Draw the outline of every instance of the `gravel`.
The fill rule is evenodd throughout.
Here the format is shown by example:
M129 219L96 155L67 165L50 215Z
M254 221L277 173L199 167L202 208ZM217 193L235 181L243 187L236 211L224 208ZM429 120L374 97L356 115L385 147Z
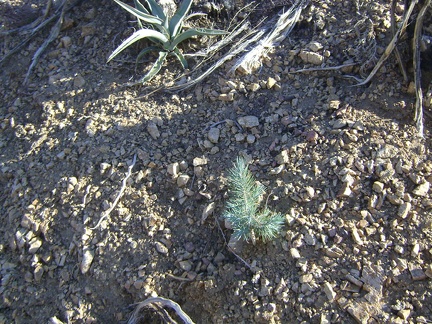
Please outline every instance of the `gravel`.
M122 88L133 72L134 51L107 65L105 60L122 39L128 38L132 24L114 2L98 7L95 1L87 1L66 15L62 32L37 67L26 89L21 85L33 51L44 39L36 38L1 71L3 103L0 112L0 169L2 230L0 266L2 306L0 322L101 323L119 322L128 318L127 306L155 295L175 300L196 323L371 323L425 323L432 318L431 156L428 129L425 139L419 139L411 122L414 97L409 92L392 57L367 87L357 88L345 74L361 77L361 69L369 70L367 48L372 34L376 37L377 52L384 49L389 40L389 3L366 1L355 7L354 2L313 1L302 14L302 20L279 46L268 52L261 69L250 75L229 74L230 62L195 87L175 94L160 91L141 100L143 87ZM232 237L232 228L221 218L228 196L227 171L239 155L246 159L255 178L267 188L261 204L285 215L286 223L276 239L266 244L239 241ZM170 61L150 85L156 87L173 79L181 70ZM342 65L348 62L358 63L348 69L294 73L299 70ZM122 192L117 204L97 229L92 229ZM17 40L8 38L1 54ZM125 178L136 154L137 159L129 178ZM373 33L367 33L369 26L363 16L373 22ZM260 5L267 15L277 8ZM272 1L272 6L281 6L283 1ZM193 68L195 59L188 57Z

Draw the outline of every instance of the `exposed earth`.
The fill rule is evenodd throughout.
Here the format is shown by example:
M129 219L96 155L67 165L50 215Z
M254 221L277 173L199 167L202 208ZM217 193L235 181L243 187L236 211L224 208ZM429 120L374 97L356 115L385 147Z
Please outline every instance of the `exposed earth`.
M428 74L431 68L424 63L425 137L420 139L413 124L415 96L409 83L405 83L392 55L368 85L357 88L351 75L361 80L376 62L370 55L371 48L379 58L391 38L389 1L310 1L289 37L267 55L261 68L251 74L229 73L235 60L229 61L196 86L177 93L151 90L170 84L183 71L172 57L156 78L145 86L124 87L132 79L137 79L148 66L147 61L135 70L135 58L140 46L129 49L107 65L107 58L136 25L131 17L111 0L83 1L67 13L62 31L42 56L27 84L22 85L33 55L49 33L51 24L1 67L0 149L1 256L0 323L117 323L127 320L133 304L155 295L177 302L195 323L432 323L432 169L430 127L432 88ZM227 173L238 155L246 158L256 179L266 186L268 207L287 216L281 234L271 242L244 242L235 254L226 247L232 233L221 217L228 197ZM10 11L2 11L3 31L21 24L38 10L17 0L1 3L25 9L28 14L10 16ZM236 24L235 9L211 13L204 23L214 21L217 28L228 28L227 21ZM251 12L251 19L278 14L284 1L270 1L273 5ZM13 35L1 35L1 57L21 40ZM411 55L402 41L400 47L412 82ZM348 62L355 65L324 71L294 72L304 69L339 66ZM154 310L147 310L143 322L157 322L159 318ZM424 34L432 36L430 7L425 22ZM184 52L206 46L205 41L186 44ZM403 13L403 3L395 8L399 22ZM196 64L193 57L187 57L192 67Z

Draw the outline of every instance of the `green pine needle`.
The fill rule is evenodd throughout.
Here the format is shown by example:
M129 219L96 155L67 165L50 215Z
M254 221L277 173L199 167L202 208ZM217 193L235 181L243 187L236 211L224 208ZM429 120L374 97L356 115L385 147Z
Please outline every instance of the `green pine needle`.
M242 158L238 158L232 169L229 170L228 177L228 181L230 196L223 217L227 219L232 225L235 238L255 241L255 238L259 238L266 242L276 237L284 222L284 218L282 214L272 212L266 207L259 211L260 198L265 194L265 189L263 185L256 182L252 174L248 169L246 161Z

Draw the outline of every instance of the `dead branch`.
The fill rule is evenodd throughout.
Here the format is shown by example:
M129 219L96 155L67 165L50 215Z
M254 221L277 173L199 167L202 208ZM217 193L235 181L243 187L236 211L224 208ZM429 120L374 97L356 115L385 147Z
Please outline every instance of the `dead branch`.
M139 313L143 308L155 303L161 304L163 306L172 308L176 313L183 321L184 323L189 324L194 324L190 317L181 309L180 305L173 301L162 297L151 297L142 302L138 303L134 311L129 319L127 323L130 324L137 324L139 319Z
M423 137L424 130L423 127L423 96L421 84L420 47L421 34L423 26L424 18L427 9L431 3L431 0L426 0L421 8L417 17L415 26L413 42L413 57L414 75L414 79L416 95L415 114L414 121L420 137Z
M122 186L117 196L114 201L110 207L110 208L103 212L101 217L96 225L96 226L89 229L93 230L99 227L103 220L105 220L110 214L116 206L118 202L123 194L127 184L127 181L131 175L132 169L134 166L136 162L136 155L135 153L132 163L128 168L128 171L125 178L124 178L122 182Z

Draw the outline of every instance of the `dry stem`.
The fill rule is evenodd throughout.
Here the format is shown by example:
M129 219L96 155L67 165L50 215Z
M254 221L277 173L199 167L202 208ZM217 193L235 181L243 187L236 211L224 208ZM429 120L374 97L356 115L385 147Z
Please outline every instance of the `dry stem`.
M136 154L135 154L131 165L128 167L128 171L125 178L124 178L122 182L122 186L117 196L109 209L103 212L101 217L96 225L97 226L95 226L89 229L93 230L99 227L103 220L105 220L110 214L116 206L118 202L123 194L126 187L127 181L131 175L132 169L134 166L136 162Z

